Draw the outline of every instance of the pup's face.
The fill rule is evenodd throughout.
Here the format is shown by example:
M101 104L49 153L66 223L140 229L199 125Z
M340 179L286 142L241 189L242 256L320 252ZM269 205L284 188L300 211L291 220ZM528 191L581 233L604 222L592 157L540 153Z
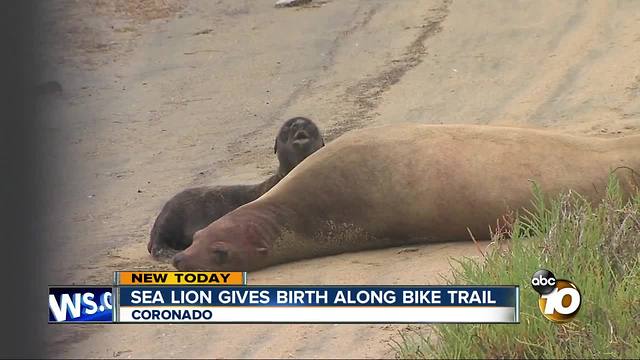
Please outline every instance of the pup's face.
M315 124L309 119L301 117L296 117L286 121L281 127L275 142L274 151L277 155L280 163L280 171L286 174L290 171L307 157L325 145L319 130Z

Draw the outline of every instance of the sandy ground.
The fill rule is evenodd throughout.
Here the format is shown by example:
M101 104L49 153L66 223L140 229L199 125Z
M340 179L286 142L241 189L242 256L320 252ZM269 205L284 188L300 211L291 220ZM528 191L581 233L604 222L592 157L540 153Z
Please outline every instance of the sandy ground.
M171 269L170 265L151 260L146 251L149 228L164 202L179 190L196 185L259 182L277 167L271 146L278 127L289 116L302 115L315 119L329 141L350 129L398 121L433 123L472 123L551 128L560 131L601 136L622 136L640 131L640 2L407 0L401 1L316 1L299 8L275 9L272 1L93 1L49 1L42 25L47 29L40 47L49 64L41 79L59 81L64 91L43 96L42 109L49 122L47 140L54 184L47 192L48 227L44 231L50 242L49 284L109 284L114 270ZM121 326L47 326L51 357L153 358L176 357L220 358L289 357L394 357L390 344L406 326L374 325L129 325ZM436 284L450 271L450 257L478 256L477 248L471 242L374 251L309 260L271 268L248 275L251 284Z

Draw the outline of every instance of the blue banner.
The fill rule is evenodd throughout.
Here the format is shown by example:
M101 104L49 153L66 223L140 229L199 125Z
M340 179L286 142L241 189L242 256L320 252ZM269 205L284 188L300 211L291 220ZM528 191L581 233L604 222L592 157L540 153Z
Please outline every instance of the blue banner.
M517 307L517 286L304 286L266 286L190 287L180 286L170 287L166 286L158 287L147 286L143 287L121 286L119 290L119 306L293 306L352 306L356 307L371 306L381 306L468 307Z
M83 287L49 287L49 297L48 301L49 309L49 323L109 323L113 322L113 289L110 287L99 287L85 286Z

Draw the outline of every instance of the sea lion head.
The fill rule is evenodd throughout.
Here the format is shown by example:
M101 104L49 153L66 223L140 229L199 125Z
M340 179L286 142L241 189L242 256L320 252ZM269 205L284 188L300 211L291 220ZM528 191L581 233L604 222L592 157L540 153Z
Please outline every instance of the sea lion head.
M324 141L317 126L310 119L302 117L295 117L286 121L281 127L275 141L274 151L277 155L280 164L279 173L286 174L289 172L307 157L319 149L324 146Z
M173 266L180 271L249 271L257 267L266 256L268 252L266 247L262 245L261 236L257 224L250 222L234 222L224 217L214 222L204 229L197 231L194 235L192 245L173 257Z

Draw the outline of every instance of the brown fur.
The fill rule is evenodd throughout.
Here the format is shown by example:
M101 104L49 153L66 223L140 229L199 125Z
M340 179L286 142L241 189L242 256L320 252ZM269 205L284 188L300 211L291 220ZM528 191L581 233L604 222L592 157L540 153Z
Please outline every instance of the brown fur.
M155 257L174 254L176 250L182 250L191 245L194 233L231 211L258 198L274 186L290 171L312 153L324 145L322 137L315 124L309 119L298 117L287 120L281 127L275 141L274 150L279 160L279 167L277 173L261 183L252 185L218 186L199 187L187 189L177 194L166 203L157 218L150 233L150 240L147 247L150 254ZM295 138L300 134L304 134L308 140Z
M509 210L517 210L531 206L531 180L536 181L549 196L571 188L594 202L602 198L610 171L620 166L640 170L640 135L619 139L606 139L563 135L539 130L484 126L400 124L350 132L314 154L262 197L228 214L197 233L192 246L174 257L174 265L181 270L252 270L292 260L395 245L436 241L470 240L469 230L478 238L489 238L489 228ZM622 168L617 171L626 194L630 195L634 183L631 172Z

